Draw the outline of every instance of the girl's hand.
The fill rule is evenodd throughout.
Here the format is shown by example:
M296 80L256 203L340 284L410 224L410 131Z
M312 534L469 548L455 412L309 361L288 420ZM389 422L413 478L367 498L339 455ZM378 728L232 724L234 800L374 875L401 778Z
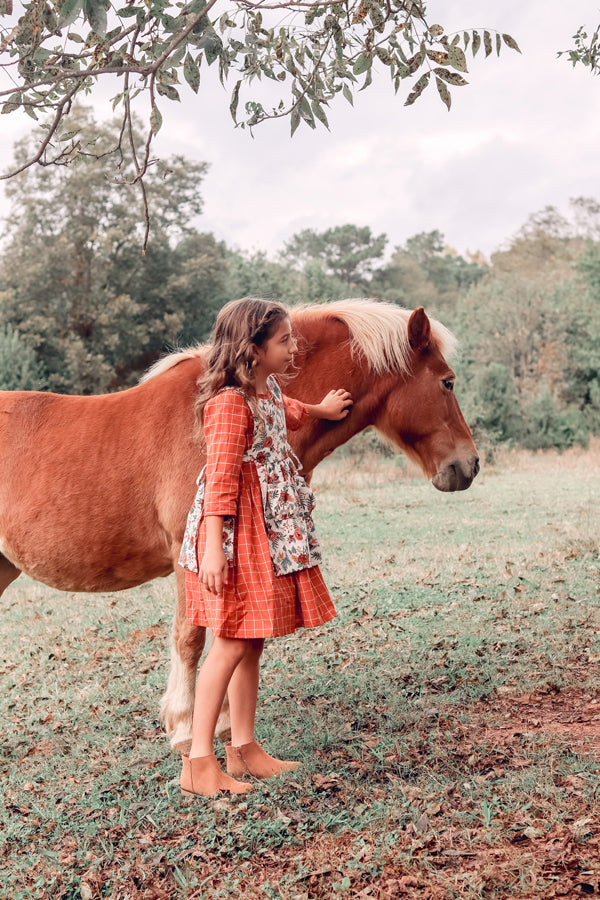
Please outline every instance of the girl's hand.
M224 553L221 547L212 548L208 547L205 552L199 570L199 577L201 582L208 591L214 594L221 594L223 589L223 585L228 582L228 564Z
M346 417L350 411L353 403L351 395L348 391L341 389L336 390L331 390L315 408L318 417L330 420L337 421Z

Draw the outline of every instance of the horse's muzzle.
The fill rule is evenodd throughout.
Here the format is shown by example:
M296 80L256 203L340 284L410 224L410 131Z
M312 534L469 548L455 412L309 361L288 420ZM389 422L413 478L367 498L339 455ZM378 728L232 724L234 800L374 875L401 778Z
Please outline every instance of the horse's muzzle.
M446 492L462 491L468 489L479 471L479 459L476 455L466 460L455 460L441 468L432 479L432 483L436 489Z

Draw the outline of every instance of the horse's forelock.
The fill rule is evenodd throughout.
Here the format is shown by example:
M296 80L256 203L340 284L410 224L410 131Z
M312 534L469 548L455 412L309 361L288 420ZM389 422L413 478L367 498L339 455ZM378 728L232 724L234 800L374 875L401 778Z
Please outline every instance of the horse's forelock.
M162 374L186 359L204 358L209 348L206 344L199 344L194 347L187 348L179 350L162 357L149 368L140 379L140 383L144 383L153 378Z
M410 347L408 335L408 322L412 311L393 304L363 299L351 299L324 304L302 307L292 310L292 317L299 320L311 318L325 318L342 320L350 330L352 351L362 353L370 367L380 375L391 371L408 372L410 361ZM456 349L457 341L450 331L437 320L430 318L432 337L443 356L450 358Z

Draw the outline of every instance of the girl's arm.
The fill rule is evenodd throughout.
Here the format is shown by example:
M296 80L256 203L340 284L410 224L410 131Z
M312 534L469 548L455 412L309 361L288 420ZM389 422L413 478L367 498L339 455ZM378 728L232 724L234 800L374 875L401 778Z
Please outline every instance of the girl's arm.
M330 390L319 404L313 405L306 404L306 408L309 415L317 418L338 421L343 419L349 414L353 401L350 393L344 389Z
M206 540L204 552L199 571L199 579L212 594L222 594L223 585L228 582L228 566L223 547L223 526L224 516L212 515L205 517L206 527Z
M344 390L331 390L320 404L314 405L306 404L301 401L282 395L288 429L294 431L299 429L309 415L318 418L334 420L340 420L346 417L349 412L353 402L350 393Z
M244 398L236 391L225 391L210 399L205 407L204 428L207 451L206 484L204 499L204 515L206 523L206 539L199 570L200 580L210 592L218 594L222 592L223 584L227 582L228 568L223 546L223 517L237 515L237 509L242 459L251 422L251 412Z

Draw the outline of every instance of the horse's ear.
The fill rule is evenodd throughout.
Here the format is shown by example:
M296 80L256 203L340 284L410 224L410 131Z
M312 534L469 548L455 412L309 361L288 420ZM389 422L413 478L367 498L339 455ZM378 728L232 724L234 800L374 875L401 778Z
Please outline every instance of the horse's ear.
M424 349L430 344L431 332L430 321L422 307L417 307L412 313L409 319L408 326L408 336L411 347L416 351Z

